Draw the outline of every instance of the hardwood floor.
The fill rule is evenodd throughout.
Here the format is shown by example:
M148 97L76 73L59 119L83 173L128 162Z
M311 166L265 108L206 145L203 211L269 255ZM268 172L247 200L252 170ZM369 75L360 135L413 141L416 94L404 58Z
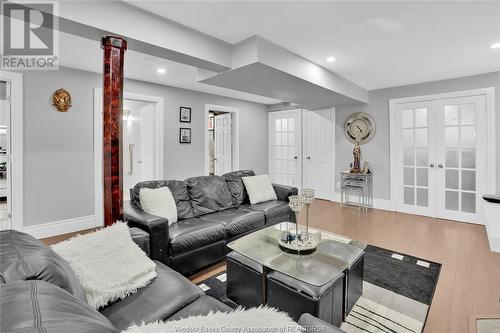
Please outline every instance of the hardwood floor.
M323 200L315 200L311 208L310 217L311 226L362 241L366 243L440 263L442 267L438 283L428 316L424 333L469 333L469 318L480 316L500 318L500 254L490 251L484 226L462 223L446 220L373 209L363 214L352 208L341 208L339 204ZM218 273L225 268L219 264L212 270L208 269L192 277L196 283ZM302 213L300 220L302 224L305 218Z
M441 263L442 267L438 283L424 332L429 333L454 333L469 332L469 316L474 315L500 315L500 253L490 252L485 228L482 226L420 216L377 210L361 213L354 209L347 208L341 209L339 204L316 199L310 211L310 220L313 227L340 234L377 246Z
M500 254L490 252L486 232L483 226L373 209L363 214L352 208L341 209L340 204L316 199L311 208L310 216L311 226L339 234L377 246L441 263L442 267L438 283L424 332L429 333L465 333L469 331L469 318L480 316L500 316ZM221 263L191 277L191 281L198 282L225 269L225 264ZM47 244L65 239L63 235L56 238L46 239ZM301 216L301 223L305 216Z

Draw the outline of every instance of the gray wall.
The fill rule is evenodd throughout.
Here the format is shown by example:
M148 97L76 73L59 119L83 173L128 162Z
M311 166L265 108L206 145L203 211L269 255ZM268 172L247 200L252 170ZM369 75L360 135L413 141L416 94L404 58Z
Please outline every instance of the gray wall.
M500 72L494 72L485 74L453 79L375 90L369 92L369 103L365 105L349 105L336 108L336 166L337 174L341 170L348 167L352 159L352 153L353 145L345 138L343 125L346 119L352 112L365 112L373 116L377 127L375 136L370 142L362 146L362 159L368 161L374 172L374 198L390 200L390 183L391 177L389 169L390 165L389 116L389 99L408 97L490 87L495 87L496 97L496 128L500 130ZM497 175L500 167L500 133L496 134L496 157ZM496 185L497 193L500 193L500 180ZM338 175L336 175L336 190L338 193Z
M24 205L24 225L28 226L91 215L94 215L93 134L93 89L102 87L101 75L67 68L62 68L57 71L23 71L25 140ZM264 105L181 89L136 81L126 80L123 90L133 93L161 96L165 98L165 177L169 179L183 179L191 176L202 175L204 171L204 104L215 104L240 108L240 168L252 168L258 173L267 173L268 162L267 141L267 113ZM179 114L179 106L188 106L192 108L192 123L182 127L192 127L192 144L178 144ZM67 114L58 112L51 106L51 96L54 91L63 87L71 93L73 106Z

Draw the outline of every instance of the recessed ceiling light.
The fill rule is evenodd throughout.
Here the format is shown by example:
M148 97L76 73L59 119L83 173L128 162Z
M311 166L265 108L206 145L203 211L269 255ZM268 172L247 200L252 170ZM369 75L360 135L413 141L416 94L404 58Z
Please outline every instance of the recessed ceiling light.
M158 68L157 71L159 74L165 74L166 72L167 71L163 68Z
M500 48L500 43L495 43L491 45L491 47L492 49L496 49Z
M335 57L331 56L330 56L326 58L327 62L334 62L335 61Z

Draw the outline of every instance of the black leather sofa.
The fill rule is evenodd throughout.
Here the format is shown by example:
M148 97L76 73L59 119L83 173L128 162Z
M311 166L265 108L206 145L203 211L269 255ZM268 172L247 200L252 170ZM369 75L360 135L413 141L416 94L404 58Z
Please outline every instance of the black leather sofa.
M40 241L27 234L10 230L0 232L0 332L89 333L118 333L133 323L147 323L158 320L175 320L194 315L205 315L212 311L228 312L233 310L216 299L206 295L201 289L177 272L156 260L157 277L145 287L133 294L96 311L86 303L83 290L76 276L68 264L61 257ZM299 320L299 324L310 327L306 331L318 331L330 333L339 333L338 329L308 314L304 314ZM147 254L149 241L148 233L131 227L132 238Z
M184 181L171 180L139 182L131 191L131 200L124 203L124 219L132 226L140 228L150 234L151 257L169 266L184 275L188 275L224 259L228 252L226 244L235 239L261 228L285 221L295 222L295 216L288 205L288 197L297 193L297 188L273 184L278 199L253 205L249 203L248 195L241 179L242 177L256 175L251 169L228 173L222 176L205 176L189 178ZM139 193L142 188L156 188L167 186L171 191L177 206L178 221L169 226L166 219L146 213L141 208Z

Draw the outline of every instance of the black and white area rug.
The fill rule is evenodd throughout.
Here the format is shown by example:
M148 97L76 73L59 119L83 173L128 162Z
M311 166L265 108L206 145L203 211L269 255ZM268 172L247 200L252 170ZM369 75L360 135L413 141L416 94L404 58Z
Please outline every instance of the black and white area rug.
M341 328L349 333L418 333L422 332L438 279L441 266L440 264L370 245L366 249L363 294L352 309ZM198 286L208 294L235 308L235 304L226 298L226 273L222 272L199 283Z

